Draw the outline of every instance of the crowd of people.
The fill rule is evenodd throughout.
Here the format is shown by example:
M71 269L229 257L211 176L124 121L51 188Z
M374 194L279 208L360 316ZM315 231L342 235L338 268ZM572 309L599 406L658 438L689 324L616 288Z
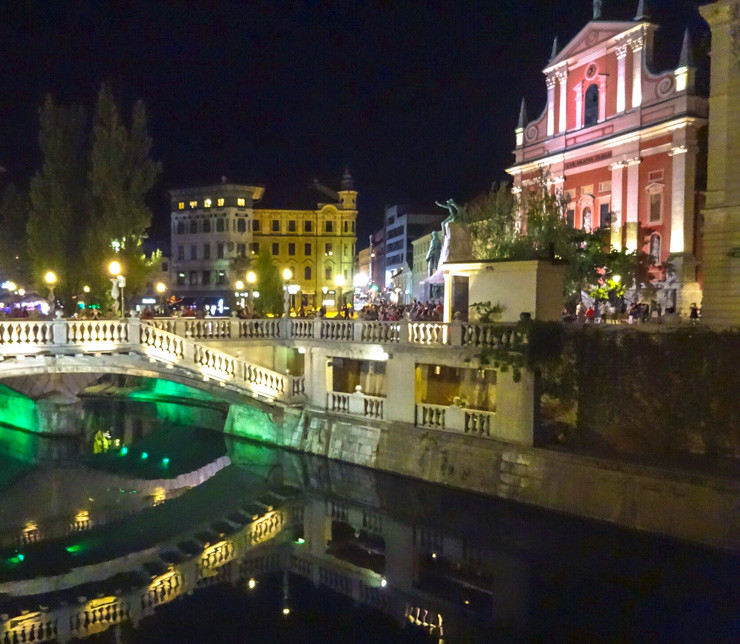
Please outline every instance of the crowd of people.
M657 322L662 322L666 319L672 319L677 311L672 307L663 309L659 303L653 300L651 303L634 301L630 303L624 302L613 304L605 300L598 300L590 304L579 302L571 312L566 306L563 310L563 321L571 323L596 324L615 324L625 322L629 324L638 324L650 321ZM698 320L700 316L700 310L694 302L690 307L689 319L693 322Z

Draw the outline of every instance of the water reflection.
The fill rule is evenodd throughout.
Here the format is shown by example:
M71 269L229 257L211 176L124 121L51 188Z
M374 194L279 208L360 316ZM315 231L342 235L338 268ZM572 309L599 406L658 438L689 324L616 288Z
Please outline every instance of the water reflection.
M682 639L695 642L728 638L737 626L738 557L689 546L347 465L245 442L158 417L140 403L126 407L88 402L90 413L131 451L127 454L93 454L87 432L76 465L68 459L61 465L5 457L16 476L4 478L0 506L0 642L66 640L85 637L114 641L240 641L258 623L271 633L267 641L433 641ZM172 470L165 472L157 459L165 448L172 456ZM151 461L140 456L144 446L152 453ZM48 453L37 446L28 453Z

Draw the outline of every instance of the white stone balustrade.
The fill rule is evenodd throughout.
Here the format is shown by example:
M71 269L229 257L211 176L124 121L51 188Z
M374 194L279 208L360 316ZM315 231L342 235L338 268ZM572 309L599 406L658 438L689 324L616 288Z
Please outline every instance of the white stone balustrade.
M373 419L382 420L384 416L384 411L385 397L368 396L358 392L351 394L339 392L327 392L327 402L326 407L329 412L343 414L349 414Z
M495 412L462 408L456 405L446 406L422 403L416 405L416 426L426 428L443 430L490 438L492 434L492 429L496 414Z

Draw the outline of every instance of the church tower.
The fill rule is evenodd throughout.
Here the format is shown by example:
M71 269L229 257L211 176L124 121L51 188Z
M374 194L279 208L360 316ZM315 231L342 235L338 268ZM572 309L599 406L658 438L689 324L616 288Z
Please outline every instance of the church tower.
M354 181L348 169L346 167L340 183L340 189L338 192L340 199L340 208L346 210L356 210L357 197L358 193L354 189Z
M711 71L709 141L708 150L708 183L704 210L703 247L704 296L701 316L710 324L719 328L740 325L740 180L740 89L740 0L720 0L699 9L711 28Z

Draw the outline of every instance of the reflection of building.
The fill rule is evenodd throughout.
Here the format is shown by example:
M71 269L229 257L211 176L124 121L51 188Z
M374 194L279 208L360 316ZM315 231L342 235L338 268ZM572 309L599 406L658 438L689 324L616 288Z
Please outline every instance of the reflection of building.
M232 294L235 280L241 279L253 258L263 249L267 249L280 269L290 268L307 304L320 305L322 291L334 293L336 275L342 275L347 283L351 283L356 241L356 197L352 177L345 171L339 191L334 191L315 182L314 187L330 199L330 203L320 203L315 210L255 209L252 204L263 196L264 188L224 182L218 185L172 191L172 270L175 282L173 288L178 295L194 299L198 304L207 303L214 304Z
M555 50L545 70L548 103L540 116L530 122L523 104L516 133L515 165L508 172L514 176L514 191L521 191L537 179L543 169L549 172L549 181L567 197L567 220L577 228L589 229L609 227L613 247L649 252L657 266L669 260L677 269L677 284L667 284L667 305L678 295L678 307L688 311L688 302L700 299L700 281L697 221L704 128L707 122L707 101L696 94L694 83L695 70L687 31L676 69L656 74L649 70L656 27L641 9L633 22L593 19L559 52Z
M740 130L740 59L740 4L735 0L721 0L702 8L702 14L712 28L711 91L710 95L711 117L709 131L707 206L704 210L703 251L704 297L701 314L705 320L717 326L740 326L740 180L740 153L737 135Z

